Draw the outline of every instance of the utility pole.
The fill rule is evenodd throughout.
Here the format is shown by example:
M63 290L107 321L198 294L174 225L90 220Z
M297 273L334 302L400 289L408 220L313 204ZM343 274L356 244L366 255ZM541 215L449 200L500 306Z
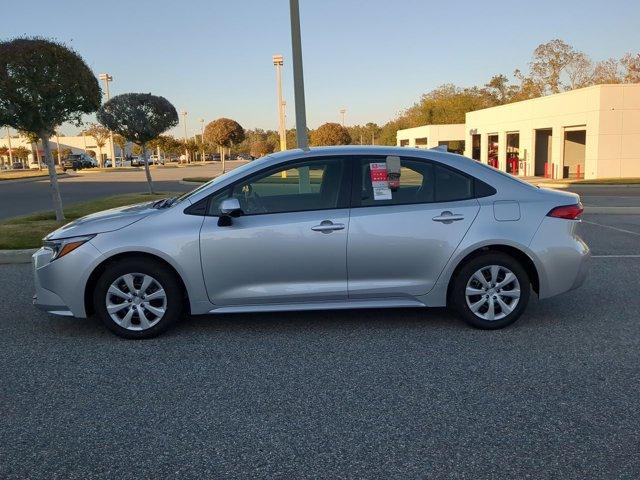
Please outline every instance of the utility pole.
M296 134L298 147L304 150L308 150L308 142L306 116L302 54L300 25L299 8L299 4L298 0L290 0L290 15L292 46L292 56L294 83L294 90L296 121Z
M204 143L204 133L205 127L204 122L205 122L203 118L200 118L199 120L201 124L201 144L202 156L201 160L203 164L206 160L206 157Z
M345 125L345 115L347 111L346 108L341 108L339 111L340 115L341 113L341 120L343 128Z
M189 155L187 147L187 121L186 123L187 111L180 112L183 116L184 135L185 149L185 163L189 163Z
M283 57L281 54L277 54L272 57L276 72L277 101L278 103L278 128L280 140L280 150L283 151L287 149L286 140L286 131L284 109L284 103L282 93L282 75Z
M62 166L61 161L60 143L59 141L59 134L56 130L56 141L57 153L58 165Z
M9 127L7 126L6 128L8 144L9 154L9 158L10 168L13 168L13 156L11 142L11 137Z
M113 81L113 77L107 73L99 73L99 79L104 81L105 85L106 98L108 102L110 99L109 82ZM110 131L110 144L111 164L112 168L116 168L115 150L114 145L113 132ZM98 164L101 165L102 163L102 159L100 159ZM124 165L124 157L122 160L123 167Z

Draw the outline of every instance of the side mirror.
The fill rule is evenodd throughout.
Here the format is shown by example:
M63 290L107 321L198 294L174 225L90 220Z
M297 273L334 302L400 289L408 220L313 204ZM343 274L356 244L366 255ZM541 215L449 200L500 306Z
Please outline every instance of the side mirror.
M232 217L240 217L243 213L238 198L227 198L221 202L220 210L223 215L228 215Z
M227 198L221 202L220 207L220 211L222 215L218 218L218 226L231 226L233 222L232 223L232 218L236 218L244 214L240 206L239 200L236 198Z

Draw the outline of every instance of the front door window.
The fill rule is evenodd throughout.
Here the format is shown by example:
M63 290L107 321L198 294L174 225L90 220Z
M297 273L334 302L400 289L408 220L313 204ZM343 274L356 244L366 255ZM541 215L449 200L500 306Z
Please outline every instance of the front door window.
M284 213L289 212L322 210L339 208L343 179L346 168L344 159L336 158L327 158L303 162L267 172L235 185L232 191L232 196L238 199L245 215Z

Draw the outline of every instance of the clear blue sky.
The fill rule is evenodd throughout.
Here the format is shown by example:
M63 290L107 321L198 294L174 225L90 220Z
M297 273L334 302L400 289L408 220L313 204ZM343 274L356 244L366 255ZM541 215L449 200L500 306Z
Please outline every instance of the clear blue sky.
M424 93L445 82L465 86L484 84L491 75L502 72L509 76L516 67L525 69L534 47L557 36L598 60L640 50L640 2L636 0L601 0L520 2L516 0L483 2L408 0L300 0L308 121L310 128L327 121L339 121L339 107L347 108L347 123L385 122L416 101ZM189 0L177 1L155 0L65 0L61 2L12 0L3 9L0 39L23 35L37 35L54 38L76 48L96 74L105 70L113 75L111 95L128 92L149 92L167 97L180 110L187 110L190 135L200 127L196 120L202 116L208 121L223 116L236 119L246 128L276 128L275 76L270 56L276 52L285 55L284 82L288 128L294 124L288 0Z

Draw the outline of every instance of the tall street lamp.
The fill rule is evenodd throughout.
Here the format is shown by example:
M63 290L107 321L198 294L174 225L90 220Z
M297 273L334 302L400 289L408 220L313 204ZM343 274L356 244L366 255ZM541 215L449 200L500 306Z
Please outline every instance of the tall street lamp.
M187 113L188 112L185 111L181 112L181 113L183 117L184 135L185 149L185 163L189 163L189 155L187 147L187 123L186 119L187 117Z
M303 73L302 54L299 11L299 4L298 0L290 0L290 17L292 45L292 56L294 83L294 89L296 121L296 133L298 148L308 150L308 144L305 99Z
M340 115L341 113L341 120L343 128L345 125L345 115L347 111L345 108L341 108L339 111Z
M13 156L11 142L11 137L9 127L7 126L6 128L8 145L9 153L9 159L10 167L13 168Z
M272 57L276 72L277 102L278 100L278 120L280 143L280 150L283 151L287 149L286 140L286 132L284 110L284 103L282 93L282 74L281 72L283 64L283 57L281 54L277 54Z
M205 120L201 117L199 120L201 124L201 144L202 156L201 160L203 164L204 163L206 159L204 143L204 138Z
M102 73L98 75L100 80L104 81L105 85L106 98L108 102L110 99L109 82L113 81L113 77L107 73ZM113 132L110 131L110 142L111 164L112 168L116 168L115 150L114 145ZM100 159L100 164L102 163L102 159ZM124 163L124 158L122 160Z

